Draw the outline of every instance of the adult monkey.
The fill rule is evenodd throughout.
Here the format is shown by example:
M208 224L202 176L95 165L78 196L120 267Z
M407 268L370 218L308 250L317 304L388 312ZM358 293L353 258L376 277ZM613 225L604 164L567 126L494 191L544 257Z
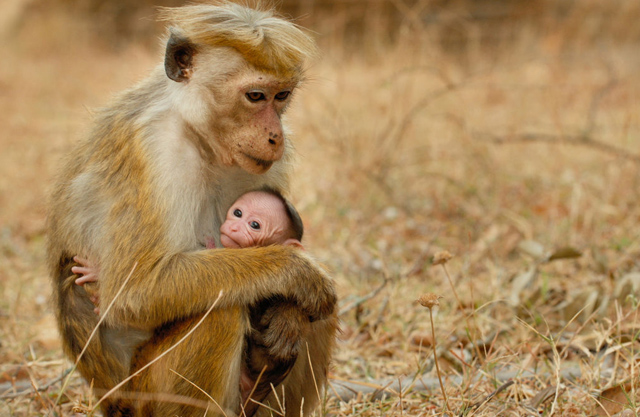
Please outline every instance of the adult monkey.
M188 339L126 386L127 394L111 396L102 403L105 415L203 415L203 409L181 403L186 398L208 401L205 395L170 371L175 370L206 392L217 402L209 406L209 414L240 414L240 378L251 307L269 298L293 301L310 319L310 328L294 366L276 391L285 397L287 415L309 412L318 404L317 387L324 383L336 329L334 288L324 271L305 253L283 246L242 249L201 249L209 237L214 236L220 248L218 231L228 206L242 193L266 186L287 192L291 170L292 148L284 134L281 118L294 90L303 77L303 63L314 50L314 42L297 27L264 11L256 11L229 2L162 10L162 19L172 23L164 63L139 85L124 93L98 115L91 135L75 149L60 176L53 195L49 217L49 264L54 286L54 302L65 351L74 360L80 353L98 320L85 289L75 284L71 270L74 254L95 260L100 266L100 296L103 307L114 303L97 335L91 341L77 369L102 394L183 337L223 291L217 307ZM131 272L123 293L115 296ZM277 400L267 398L276 409ZM265 331L280 332L278 326Z

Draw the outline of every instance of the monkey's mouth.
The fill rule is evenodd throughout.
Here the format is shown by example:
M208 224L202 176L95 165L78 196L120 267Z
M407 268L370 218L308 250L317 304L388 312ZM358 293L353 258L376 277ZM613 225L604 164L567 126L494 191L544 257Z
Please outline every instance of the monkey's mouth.
M233 239L224 233L221 233L220 238L223 247L226 248L241 248L241 246Z
M250 155L246 153L243 153L243 155L255 163L258 167L262 168L266 171L267 170L272 166L275 161L271 160L266 160L255 157Z

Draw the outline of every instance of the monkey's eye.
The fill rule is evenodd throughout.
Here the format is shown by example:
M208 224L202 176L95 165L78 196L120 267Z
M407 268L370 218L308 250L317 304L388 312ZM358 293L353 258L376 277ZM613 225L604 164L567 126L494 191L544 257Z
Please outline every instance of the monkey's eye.
M249 224L252 229L255 230L260 230L260 224L256 221L251 221Z
M242 216L242 211L240 209L236 209L233 211L233 215L236 217L241 218Z
M263 92L257 91L251 91L247 93L246 94L247 99L251 102L256 102L264 100L266 100L265 94Z
M275 99L279 101L283 101L287 99L291 93L291 92L286 90L280 92L275 95Z

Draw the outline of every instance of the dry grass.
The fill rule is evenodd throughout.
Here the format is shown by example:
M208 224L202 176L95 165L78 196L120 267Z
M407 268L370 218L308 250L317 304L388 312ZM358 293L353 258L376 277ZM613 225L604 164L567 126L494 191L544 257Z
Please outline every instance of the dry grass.
M361 395L343 403L328 397L321 410L335 416L436 415L444 411L444 399L435 378L429 313L414 301L424 292L445 295L434 313L438 357L451 412L460 415L609 415L640 407L639 379L640 209L640 58L634 26L603 25L602 43L591 36L588 9L550 30L524 23L491 45L479 41L483 32L471 23L462 26L467 36L464 48L448 50L437 29L412 23L402 27L394 44L373 37L360 54L341 44L341 37L322 38L324 55L289 114L300 154L294 201L305 218L307 246L333 269L344 306L388 282L377 294L342 314L343 330L333 366L336 392L340 379L390 387L382 393ZM52 410L61 384L55 380L71 365L62 357L47 299L50 289L44 266L43 230L46 196L59 158L85 130L91 116L89 109L105 102L111 94L142 78L158 60L158 52L138 43L112 50L79 32L62 16L44 19L35 16L2 51L7 63L0 67L0 282L3 296L0 302L0 415L32 416ZM96 404L87 385L74 376L61 401L60 415L71 415L72 406ZM431 257L444 249L456 255L446 264L457 298L442 267L431 265ZM640 12L631 6L626 12L630 21L637 22ZM44 391L7 396L54 382Z

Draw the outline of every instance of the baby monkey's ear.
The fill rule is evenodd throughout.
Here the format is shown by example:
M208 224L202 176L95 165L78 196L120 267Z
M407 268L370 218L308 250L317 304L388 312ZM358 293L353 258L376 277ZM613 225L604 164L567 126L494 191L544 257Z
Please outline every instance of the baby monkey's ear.
M306 250L305 249L301 242L298 240L294 238L290 238L285 241L284 241L283 245L287 246L291 246L302 250Z

